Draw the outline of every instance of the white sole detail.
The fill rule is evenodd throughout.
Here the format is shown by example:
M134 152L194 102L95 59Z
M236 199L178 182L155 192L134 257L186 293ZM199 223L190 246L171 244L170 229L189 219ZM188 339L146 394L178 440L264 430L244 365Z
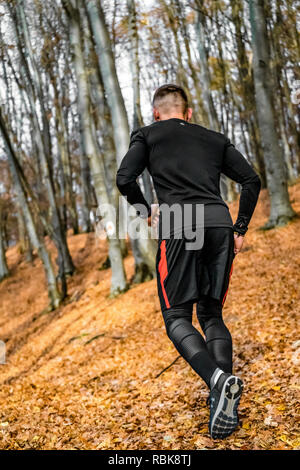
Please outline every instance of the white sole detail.
M238 377L231 375L224 383L218 405L211 424L210 429L211 436L214 438L221 438L229 436L234 431L238 424L238 420L237 409L243 389L243 382Z

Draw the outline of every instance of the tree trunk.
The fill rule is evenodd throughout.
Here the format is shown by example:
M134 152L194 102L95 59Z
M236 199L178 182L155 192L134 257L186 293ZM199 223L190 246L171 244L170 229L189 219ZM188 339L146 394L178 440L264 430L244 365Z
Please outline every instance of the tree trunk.
M116 153L117 164L120 164L121 160L128 150L129 140L129 129L126 111L123 98L119 84L114 61L108 31L105 22L104 14L100 2L97 7L97 0L90 0L86 5L86 7L97 51L99 67L101 72L104 88L106 92L108 104L111 115ZM155 260L143 257L143 262L148 265L151 272L154 276L154 266ZM125 201L123 197L120 202L125 213L127 212L124 203ZM139 259L135 258L135 263L139 265ZM139 243L144 243L148 241L139 240ZM131 244L135 244L135 240L131 240ZM139 251L142 257L143 250Z
M268 221L264 228L271 228L277 225L283 225L296 215L290 203L284 165L283 152L279 145L275 124L274 110L272 104L272 78L270 72L270 56L266 24L263 6L263 0L249 0L253 55L253 68L257 108L261 139L263 147L267 181L271 206L270 216Z
M32 263L33 259L32 247L31 246L30 240L27 233L26 227L22 210L19 206L17 210L18 230L19 248L20 254L25 255L26 261Z
M249 137L249 143L252 155L255 161L254 166L260 177L262 183L262 187L266 187L266 179L265 168L262 150L259 137L258 122L256 105L253 99L255 92L252 74L245 45L245 41L241 30L246 27L243 24L243 2L240 0L230 0L232 13L232 18L235 29L235 33L234 37L237 48L237 60L239 79L242 95L243 110L241 116L241 121L248 131Z
M0 199L0 281L1 281L10 274L9 273L9 272L6 259L5 248L3 233L4 233L3 220L3 203Z
M185 6L183 2L179 2L176 0L171 0L171 6L174 15L179 24L181 31L186 52L187 60L187 69L190 73L193 84L193 87L195 95L196 103L195 122L202 125L209 125L209 120L207 110L203 103L202 92L202 84L199 78L194 64L192 59L191 46L191 38L190 38L186 22L186 15Z
M209 67L205 47L205 21L204 16L202 12L203 4L203 0L197 0L196 25L196 36L199 55L200 65L200 72L202 91L203 101L206 112L208 116L210 128L215 131L219 131L220 127L216 111L211 94L211 83Z
M88 157L85 152L85 147L83 139L84 132L82 120L79 115L79 130L80 150L79 161L80 159L80 164L81 190L81 195L82 199L81 203L82 215L83 226L82 231L86 233L91 232L92 228L90 213L92 207L91 194L92 192L91 175Z
M49 307L53 309L57 308L60 304L62 299L57 286L56 279L50 256L41 238L39 238L32 214L28 203L18 168L19 168L17 159L9 137L3 117L1 107L0 109L0 128L6 148L8 161L16 194L18 199L18 203L22 209L26 225L31 242L34 248L37 250L38 254L42 261L45 271L48 288L48 294L50 302Z
M142 117L140 102L140 73L138 47L138 40L136 20L135 0L127 0L128 11L129 15L129 29L131 44L131 63L130 61L133 87L133 107L134 111L133 118L133 128L135 129L144 125ZM155 256L155 252L157 248L157 243L149 237L148 239L132 239L131 244L135 260L135 274L132 280L134 283L138 283L146 281L156 276ZM145 197L150 206L153 202L153 194L151 188L151 181L149 173L146 168L141 176L144 187L144 191ZM150 227L148 230L148 234L150 234Z
M73 228L74 234L79 234L79 229L76 208L76 200L72 185L72 178L70 160L67 129L62 106L62 99L60 95L58 85L62 85L61 83L57 83L59 71L58 68L54 71L51 65L48 68L51 81L54 91L55 120L58 151L58 155L60 171L60 186L62 205L62 212L61 216L64 223L64 230L68 231L68 214L70 215L71 225ZM60 86L61 92L63 92L63 87Z
M118 193L115 182L115 175L117 170L116 161L116 154L115 145L113 137L113 131L111 119L111 115L106 96L105 97L104 86L99 66L94 42L91 36L85 27L85 38L89 37L90 59L89 66L90 74L89 72L90 91L91 95L94 121L96 127L101 136L101 146L104 162L105 178L108 194L111 199L112 196L117 208L119 208L119 202ZM128 253L126 241L124 238L120 238L119 241L123 259ZM110 262L108 258L102 266L110 267Z
M282 19L279 15L278 6L278 2L277 5L276 14L277 24L274 25L270 20L270 39L271 55L274 57L272 70L273 88L277 90L276 97L276 114L278 129L281 136L281 143L288 180L291 184L295 180L296 176L293 167L293 153L299 154L299 148L296 141L293 139L294 135L291 128L288 126L287 111L285 105L285 98L288 104L291 97L284 97L285 82L285 78L283 70L284 68L284 62L282 59L280 48L280 42L277 42L278 27L279 29ZM294 142L288 140L291 136ZM276 28L274 33L273 30L274 26Z
M106 216L113 221L112 207L116 207L115 201L110 200L107 190L105 179L105 169L102 155L95 139L95 133L93 130L93 124L90 112L90 94L84 57L82 37L80 26L79 8L74 8L74 2L71 6L70 2L64 1L63 3L70 20L70 38L73 51L74 64L78 87L78 109L81 121L82 135L84 150L90 162L91 168L98 206L105 204L108 212L101 211L101 215ZM118 237L115 238L107 232L109 243L109 254L112 272L111 287L110 291L112 296L117 294L127 289L126 277Z
M56 201L51 166L48 120L45 109L41 81L34 58L32 47L27 29L27 25L22 1L16 4L18 14L17 16L11 5L10 12L15 25L18 43L18 48L23 66L23 68L28 80L28 86L26 89L31 109L32 123L32 130L34 142L38 151L42 173L42 177L46 188L51 210L53 228L52 237L58 252L58 257L59 275L63 282L65 275L73 274L75 268L67 245L66 234L62 226L61 220ZM38 117L36 103L36 99L38 99L42 110L42 115L43 129L41 130ZM24 42L26 47L27 55L25 56L22 43L19 36L20 28L22 32ZM18 19L18 15L21 21L19 25Z
M94 0L90 0L85 4L88 12L98 55L99 63L104 86L107 96L108 103L112 118L114 142L116 143L116 152L117 164L119 164L126 153L128 149L129 141L129 129L126 111L122 94L120 88L110 43L110 40L101 3Z
M119 165L123 157L127 153L129 142L129 128L126 110L118 79L109 35L105 21L105 18L101 3L94 0L90 0L84 4L89 18L90 26L95 44L97 53L99 67L108 104L111 116L113 136L115 146L117 166ZM121 198L120 203L120 218L119 222L122 235L123 238L125 235L124 225L126 225L126 215L127 211L125 198Z
M174 16L172 9L168 3L164 0L158 0L164 9L166 13L168 21L165 27L169 26L172 32L175 44L176 51L177 67L176 71L177 77L177 83L182 86L186 91L189 103L192 104L192 97L188 83L185 67L183 63L183 59L181 50L180 45L180 39L178 36L178 31L176 23L176 19ZM198 121L199 119L201 123L201 117L198 116Z
M142 115L141 109L140 94L140 70L139 63L138 40L138 35L136 13L135 0L127 0L128 16L129 31L130 41L130 55L131 57L130 66L132 78L133 94L133 129L137 128L144 125Z

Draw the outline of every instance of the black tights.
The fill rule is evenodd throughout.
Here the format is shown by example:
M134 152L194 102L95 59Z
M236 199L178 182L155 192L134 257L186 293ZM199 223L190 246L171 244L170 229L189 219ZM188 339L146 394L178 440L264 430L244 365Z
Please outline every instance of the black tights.
M189 302L175 306L162 312L166 327L167 334L180 354L191 366L195 371L206 383L210 388L210 380L217 366L225 372L232 373L232 340L231 335L222 318L222 302L204 295L197 301L197 317L201 327L205 335L205 341L200 333L192 324L193 302Z

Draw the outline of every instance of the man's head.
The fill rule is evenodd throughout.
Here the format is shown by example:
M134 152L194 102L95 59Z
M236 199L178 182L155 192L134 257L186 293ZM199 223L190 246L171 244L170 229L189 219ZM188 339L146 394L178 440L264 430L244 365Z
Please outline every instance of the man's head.
M187 95L183 88L175 84L167 84L160 87L156 90L154 94L152 103L153 107L153 116L156 121L164 120L176 117L185 120L190 121L192 114L192 109L188 107L188 100Z

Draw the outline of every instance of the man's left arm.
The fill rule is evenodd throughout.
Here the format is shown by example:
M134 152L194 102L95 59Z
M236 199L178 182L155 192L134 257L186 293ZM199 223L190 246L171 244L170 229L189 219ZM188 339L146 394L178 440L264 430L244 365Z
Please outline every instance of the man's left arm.
M224 155L222 167L222 173L223 173L234 181L240 184L242 188L240 197L238 214L237 219L233 227L235 231L242 235L246 233L256 205L261 187L261 182L259 177L252 167L245 158L235 147L227 137L225 141Z
M116 176L116 183L119 190L123 196L127 196L127 200L130 204L135 206L136 204L143 205L145 209L142 211L138 210L137 212L141 217L146 218L151 215L151 208L144 197L142 192L136 180L146 167L148 163L148 158L149 154L147 144L143 133L139 128L131 133L129 148L121 163Z

